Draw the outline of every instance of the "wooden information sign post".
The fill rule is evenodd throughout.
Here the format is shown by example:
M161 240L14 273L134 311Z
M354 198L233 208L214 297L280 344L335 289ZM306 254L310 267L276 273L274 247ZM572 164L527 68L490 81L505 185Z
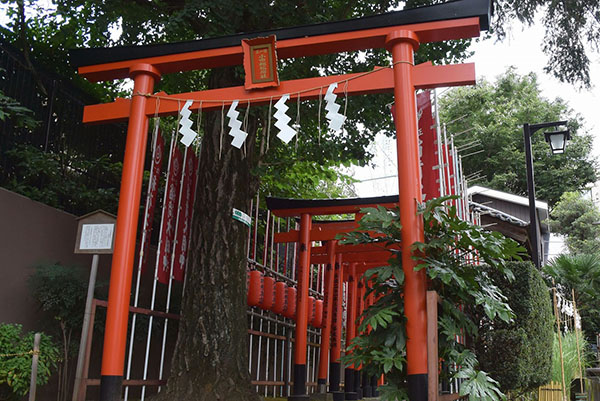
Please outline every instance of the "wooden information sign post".
M78 355L74 388L72 401L77 401L79 392L81 387L86 345L91 315L92 302L94 293L99 257L100 254L112 254L114 245L114 235L116 223L116 216L102 210L98 210L77 218L78 224L76 241L74 254L93 254L87 293L84 316L81 335Z

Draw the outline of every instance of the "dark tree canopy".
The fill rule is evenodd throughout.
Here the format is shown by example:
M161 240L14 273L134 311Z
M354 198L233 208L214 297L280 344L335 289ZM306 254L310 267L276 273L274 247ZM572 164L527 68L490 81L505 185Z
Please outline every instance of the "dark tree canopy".
M551 1L537 0L499 0L494 3L496 16L493 30L499 39L504 39L509 22L515 19L531 25L535 22L536 16L543 15L542 21L546 29L543 47L543 51L549 58L545 70L561 81L590 88L589 59L591 50L597 51L600 44L600 1L596 0Z
M57 7L56 19L29 18L26 23L37 32L19 37L23 45L32 39L51 39L50 50L45 56L56 62L66 49L81 46L105 46L109 44L136 44L174 41L216 36L271 27L280 27L336 20L384 12L403 3L404 7L411 8L423 5L444 2L439 0L376 1L371 3L362 1L341 2L337 0L293 2L271 2L264 0L252 2L241 2L210 0L160 0L149 3L143 0L116 0L102 3L90 1L53 0ZM546 70L561 81L590 87L589 67L590 51L597 50L600 43L600 0L559 1L529 0L520 1L496 0L494 4L494 14L491 33L499 39L504 39L509 26L514 19L532 25L540 15L546 30L543 50L549 58ZM29 7L38 9L40 14L47 15L47 11L34 1L18 0L3 0L11 6L9 14L12 18L7 27L15 33L19 32L24 19L17 4L25 4ZM110 29L122 28L122 35L115 40L111 39ZM449 47L437 49L441 52L453 50Z
M532 136L536 197L554 205L565 191L578 191L596 180L597 163L591 152L593 138L582 126L583 118L570 109L567 103L559 98L552 100L544 98L538 86L536 75L532 73L524 76L518 75L512 68L492 83L483 80L475 87L464 87L451 90L441 101L442 121L452 122L446 127L449 134L472 130L456 137L456 145L461 146L479 140L481 145L462 152L463 156L479 150L484 152L462 158L465 175L480 174L482 177L478 184L520 195L527 195L527 188L523 134L523 124L568 120L568 126L571 132L571 139L564 154L552 155L549 147L545 142L543 131L539 131Z
M590 199L587 199L579 193L575 192L565 192L552 210L550 217L550 229L554 232L565 236L565 242L568 249L572 255L585 254L597 254L600 248L600 227L597 222L600 222L600 211Z

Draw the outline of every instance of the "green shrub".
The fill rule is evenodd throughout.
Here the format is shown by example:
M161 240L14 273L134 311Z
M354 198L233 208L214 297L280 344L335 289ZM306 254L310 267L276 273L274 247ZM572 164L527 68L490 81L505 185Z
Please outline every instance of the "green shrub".
M22 335L22 326L17 324L0 324L0 400L16 400L28 393L30 384L32 355L34 336L33 331ZM59 359L59 351L49 336L42 333L41 337L37 381L38 385L46 384Z
M533 389L550 381L552 361L550 352L553 342L553 318L551 301L548 289L536 268L530 262L510 262L509 266L516 277L514 281L507 280L504 276L491 270L490 274L496 284L507 298L509 304L516 317L510 322L498 321L493 324L483 324L477 346L477 351L482 369L490 373L500 384L503 391L525 391Z
M62 359L58 367L57 401L66 401L70 392L69 379L72 375L73 365L72 360L77 354L79 340L84 313L87 289L87 281L84 275L84 270L73 266L64 266L57 263L36 266L34 273L28 278L32 296L38 303L40 307L45 313L48 330L57 337L61 339L61 347Z
M441 300L438 318L439 328L439 357L450 365L449 378L462 380L460 396L468 395L469 401L500 401L503 397L496 381L480 368L477 358L468 345L457 344L456 335L477 338L478 324L484 319L491 324L502 321L509 322L513 316L505 297L487 273L492 269L507 279L514 277L506 261L516 259L524 250L517 243L496 232L489 232L457 217L456 208L447 202L456 197L444 197L431 200L420 206L419 213L423 216L425 242L414 242L413 250L419 263L414 269L426 269L430 287L439 293ZM406 400L406 341L403 294L404 276L401 258L398 253L388 261L389 265L370 269L365 276L372 281L367 295L372 292L382 296L363 312L359 334L348 346L347 351L351 351L341 360L345 364L362 364L364 371L374 376L386 375L387 385L380 388L381 400ZM361 210L365 215L360 221L358 230L345 235L343 243L351 244L368 243L377 243L382 246L401 243L401 228L398 208L388 209L380 206ZM486 268L478 264L476 260L492 267ZM367 334L367 325L372 328Z

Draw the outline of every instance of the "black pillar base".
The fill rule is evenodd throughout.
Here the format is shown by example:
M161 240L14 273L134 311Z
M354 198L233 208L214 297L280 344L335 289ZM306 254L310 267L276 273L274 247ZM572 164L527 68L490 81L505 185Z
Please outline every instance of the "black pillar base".
M331 364L330 362L329 375L330 379L329 392L335 393L340 391L340 363L338 362L332 362Z
M336 391L335 392L331 392L331 393L333 397L333 401L344 401L345 399L345 394L344 392Z
M365 371L362 375L362 393L363 397L367 398L372 397L372 388L370 385L370 378Z
M363 392L363 397L368 398L373 397L373 388L369 385L371 384L367 384L362 387Z
M304 396L308 397L306 389L306 364L294 364L293 375L293 386L292 393L291 397ZM294 398L300 400L304 398Z
M100 401L120 401L121 399L123 376L114 376L102 375L100 382Z
M409 401L428 401L428 374L414 374L407 376L408 391Z
M355 370L351 368L345 368L344 375L345 380L344 381L345 396L345 400L358 400L358 395L355 391Z
M355 370L354 386L354 390L358 395L358 399L362 399L363 397L362 385L361 378L361 371L357 370Z
M372 397L377 397L379 396L378 387L378 378L375 376L371 376L370 379L370 384Z

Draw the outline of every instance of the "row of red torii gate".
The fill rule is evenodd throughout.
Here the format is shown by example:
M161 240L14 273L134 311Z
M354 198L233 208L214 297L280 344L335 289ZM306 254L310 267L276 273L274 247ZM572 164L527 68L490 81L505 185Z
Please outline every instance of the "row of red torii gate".
M324 234L347 232L356 226L356 222L313 223L313 216L350 213L360 217L359 207L376 204L399 206L402 229L401 259L405 275L404 295L407 324L407 383L410 400L437 399L437 349L432 342L436 335L432 325L435 307L427 308L427 289L425 271L415 272L410 248L412 243L423 240L422 220L417 216L417 203L423 199L422 177L417 116L415 90L475 83L474 65L470 64L435 66L430 63L414 65L414 51L423 43L474 37L489 26L490 0L459 0L432 6L394 12L365 18L173 44L107 49L83 49L72 53L72 63L77 66L81 75L93 81L104 81L128 77L134 80L134 95L131 100L118 99L111 103L85 107L84 123L129 121L121 187L109 295L100 384L101 401L118 400L122 397L131 288L141 187L149 117L179 114L181 98L190 99L189 110L209 111L220 110L227 105L268 103L268 99L281 98L287 94L295 101L320 98L323 89L341 81L334 93L348 95L393 92L395 99L393 108L397 138L399 195L390 199L289 201L271 200L270 210L278 217L299 217L299 229L278 235L275 242L297 242L294 345L291 399L307 399L307 337L309 323L321 323L332 335L321 335L321 357L331 348L330 361L335 364L341 338L340 285L347 277L346 336L355 334L354 320L359 309L358 291L359 275L366 267L386 262L388 256L366 247L352 251L335 243L334 238ZM282 81L266 87L259 82L247 78L245 86L215 89L191 93L157 96L152 94L154 84L162 74L243 64L254 55L246 40L271 36L277 39L276 58L281 59L386 47L391 52L392 66L368 73ZM321 321L316 316L321 304L310 300L311 263L327 263L334 270L320 281L325 294ZM271 281L250 271L250 290L258 278L263 287L263 303L269 296L264 287ZM345 374L349 400L354 397L351 387L359 384L352 373ZM422 152L434 160L441 151L441 142L432 140L432 151ZM334 368L329 378L329 391L336 391L336 377ZM283 286L273 283L275 299L279 291L280 307ZM456 179L458 171L449 169L448 185ZM311 249L313 241L326 241L326 245ZM326 299L336 292L329 288L337 282L337 298ZM443 164L458 166L457 160L446 159ZM294 293L288 289L288 307L291 306ZM335 315L335 324L327 324L327 320ZM336 279L335 271L336 261L340 268ZM331 340L331 347L322 343Z
M368 268L386 265L391 255L390 251L366 245L346 245L338 243L337 237L357 228L362 208L378 205L393 207L397 202L397 196L327 200L299 200L266 198L267 211L259 208L260 199L251 202L247 244L248 271L247 284L249 355L249 369L252 381L259 393L274 396L291 395L294 381L291 374L293 364L292 345L295 341L298 285L297 253L302 214L311 214L309 276L308 280L309 294L307 307L306 378L307 393L333 392L340 399L377 395L377 386L384 378L364 377L362 367L344 369L339 361L346 347L359 332L359 316L373 301L373 296L363 297L369 285L362 275ZM167 334L167 326L160 337L152 334L163 320L180 320L172 311L173 299L181 298L187 245L189 234L185 228L191 221L190 206L195 201L188 191L195 181L196 158L191 154L183 154L171 145L169 153L171 159L165 164L161 157L164 151L163 139L156 129L154 141L153 167L148 186L141 246L138 260L133 301L125 375L125 400L138 395L142 400L164 384L172 347L168 343L172 341L176 326ZM478 213L469 211L466 195L466 178L462 175L461 158L452 137L438 128L432 103L432 91L423 91L417 95L419 134L424 198L453 194L462 196L454 202L460 218L479 223ZM168 165L157 252L153 269L147 257L157 192L154 175L158 175L162 164ZM429 385L450 394L458 390L458 381L438 383L433 374ZM144 286L153 271L152 297L144 299ZM149 327L141 327L136 318L140 314L150 316ZM96 383L87 370L85 387ZM434 308L434 295L430 295L428 309ZM339 220L339 215L354 216L353 220ZM434 319L436 310L430 310L427 319ZM158 364L158 370L149 368L149 364ZM139 342L141 331L145 341ZM82 389L80 400L86 392ZM105 305L101 300L96 305Z

